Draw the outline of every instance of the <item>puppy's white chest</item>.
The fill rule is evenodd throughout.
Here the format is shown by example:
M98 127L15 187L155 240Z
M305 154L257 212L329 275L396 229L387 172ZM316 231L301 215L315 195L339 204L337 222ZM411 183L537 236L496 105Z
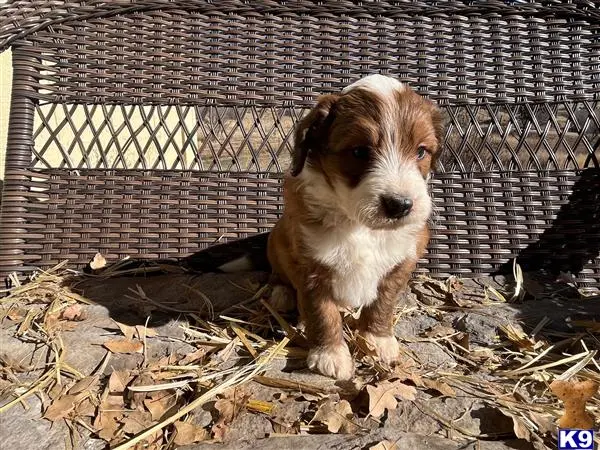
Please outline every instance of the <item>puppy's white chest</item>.
M339 227L334 231L322 234L307 232L305 238L314 258L333 270L332 286L336 301L345 306L352 307L358 307L370 304L376 299L378 286L382 278L396 265L409 258L416 257L415 230L372 230L365 227Z

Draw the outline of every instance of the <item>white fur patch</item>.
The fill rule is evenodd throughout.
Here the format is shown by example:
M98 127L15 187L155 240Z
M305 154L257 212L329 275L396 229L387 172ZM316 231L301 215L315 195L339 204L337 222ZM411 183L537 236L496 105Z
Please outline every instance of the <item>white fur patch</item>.
M232 261L226 263L218 267L219 270L226 273L230 273L247 271L251 271L253 268L252 262L249 257L245 256L239 258Z
M378 183L376 176L369 176L364 181L370 180L366 185L351 189L336 183L336 190L331 190L321 174L309 167L300 174L305 193L304 199L308 207L308 213L321 220L328 227L327 231L320 229L314 230L307 228L303 229L304 238L311 257L324 264L333 271L332 286L336 301L340 306L353 307L367 306L376 299L379 282L392 268L408 259L417 258L416 237L425 224L429 216L431 201L424 186L423 191L426 198L421 199L426 206L414 205L423 209L422 213L412 212L402 226L391 229L373 229L363 222L370 221L366 210L379 201L379 195L384 192L393 193L390 189L395 185L402 193L402 183L400 175L392 184ZM420 183L425 186L424 181L420 176Z
M414 225L409 225L396 230L374 230L359 224L347 222L325 232L321 230L315 231L304 229L305 242L309 246L311 256L333 270L332 281L332 287L336 302L341 305L349 307L356 307L365 306L376 300L379 282L393 267L409 258L416 258L416 242L415 237L417 230Z
M363 336L367 342L373 346L376 354L382 362L389 364L398 361L400 348L398 341L394 336L376 336L366 331Z
M376 93L385 98L394 93L405 89L405 85L396 79L389 76L378 74L373 74L362 78L353 83L342 90L342 94L346 94L352 90L362 88Z
M427 186L427 182L422 175L415 160L402 159L401 154L392 148L387 148L375 162L372 170L354 190L347 189L346 195L349 200L349 207L357 219L364 223L368 223L368 218L375 216L380 205L380 196L384 195L409 198L414 202L410 215L406 217L405 222L425 224L431 213L432 205ZM336 189L341 190L342 186L336 186Z
M322 374L340 380L347 380L353 377L354 371L354 363L349 351L347 344L345 342L335 347L322 347L312 348L309 352L307 359L307 364L309 368Z
M269 303L276 311L285 312L293 310L296 308L296 295L294 289L288 286L282 285L277 285L273 287L271 294L269 298Z

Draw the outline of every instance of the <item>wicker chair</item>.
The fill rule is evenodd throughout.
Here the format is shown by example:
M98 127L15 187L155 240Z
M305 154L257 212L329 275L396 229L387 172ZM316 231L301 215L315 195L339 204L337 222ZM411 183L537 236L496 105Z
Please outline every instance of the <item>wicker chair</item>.
M81 266L98 251L110 258L170 258L187 255L218 242L268 232L281 209L281 175L288 165L293 127L320 94L339 90L359 77L375 72L394 75L441 104L446 113L445 157L431 187L437 206L433 238L419 270L435 276L488 274L498 270L520 254L523 266L574 273L581 286L600 287L600 105L600 6L593 0L498 1L443 0L432 2L412 0L315 1L311 0L224 0L12 1L0 7L0 49L12 47L14 76L0 230L0 273L23 272L67 260Z

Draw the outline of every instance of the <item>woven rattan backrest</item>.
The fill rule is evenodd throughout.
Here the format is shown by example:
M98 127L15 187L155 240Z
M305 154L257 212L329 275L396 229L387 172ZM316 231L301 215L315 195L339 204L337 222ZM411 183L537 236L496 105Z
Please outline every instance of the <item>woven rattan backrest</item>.
M199 1L177 2L168 1L135 3L140 12L97 7L96 16L83 20L71 16L16 42L36 62L35 97L38 101L34 167L183 169L279 172L286 167L292 127L319 94L336 91L360 77L373 72L392 74L447 108L447 152L442 171L471 171L545 169L576 169L598 163L591 160L599 126L597 99L600 94L599 12L586 3L532 2L417 2L383 1L351 2ZM84 18L95 10L80 11Z
M5 242L13 247L0 262L0 269L29 261L49 264L65 258L81 262L98 249L120 258L129 255L158 257L188 253L223 237L235 238L270 229L282 204L277 181L288 164L294 126L320 95L336 91L369 73L391 74L437 102L444 110L446 123L445 152L433 190L440 210L425 269L442 276L492 271L545 235L574 192L587 192L579 223L552 234L553 243L572 232L583 281L593 284L600 278L597 248L587 242L600 232L590 224L596 211L590 204L600 163L600 10L593 0L553 1L319 1L297 0L144 1L92 2L13 1L0 8L0 47L13 46L14 84L7 166L13 180L7 184L3 220ZM539 246L533 256L556 254L555 248ZM47 231L44 237L33 232L41 222ZM34 206L22 207L22 199L37 202ZM30 259L23 248L35 249Z

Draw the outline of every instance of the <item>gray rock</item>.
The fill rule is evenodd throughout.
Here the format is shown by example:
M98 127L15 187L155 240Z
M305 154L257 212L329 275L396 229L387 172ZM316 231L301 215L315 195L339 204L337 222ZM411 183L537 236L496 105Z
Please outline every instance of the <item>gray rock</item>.
M471 343L476 343L482 345L491 345L498 342L498 330L501 324L506 323L504 319L485 312L473 311L462 314L452 314L453 322L453 326L456 330L468 333L469 337Z
M218 446L219 450L253 450L257 448L264 450L357 450L366 449L384 440L395 442L398 449L425 450L476 450L483 447L487 450L531 449L531 446L513 446L516 441L500 442L495 442L491 445L485 447L483 442L475 441L456 441L436 436L425 436L414 433L406 433L398 430L386 429L380 429L365 435L291 435L287 437L276 437L259 440L242 440ZM180 447L181 450L204 450L215 449L214 444L209 443Z
M3 413L0 417L0 440L2 449L21 450L59 450L65 448L65 439L68 439L69 434L69 430L64 421L51 422L46 420L40 420L41 410L41 401L36 397L30 397L26 401L30 409L26 410L20 405L16 405Z
M425 314L420 313L416 313L409 316L402 317L395 325L395 335L401 339L413 339L419 336L424 331L436 325L439 321Z
M454 367L456 364L455 360L441 348L436 344L428 342L415 342L407 344L407 347L416 355L420 363L427 367L441 369Z

